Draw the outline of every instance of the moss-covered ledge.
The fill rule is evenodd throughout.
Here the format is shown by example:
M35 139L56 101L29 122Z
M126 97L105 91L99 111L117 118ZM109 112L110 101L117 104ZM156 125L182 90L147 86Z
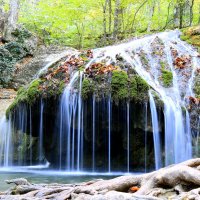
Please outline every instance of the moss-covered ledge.
M37 79L33 81L27 86L22 87L18 90L17 95L14 101L9 107L6 112L7 119L9 115L20 103L25 103L31 105L35 103L39 98L44 98L42 99L56 97L62 94L65 87L65 83L62 81L58 82L55 86L55 83L53 87L51 82L49 82L49 86L48 84L45 89L41 87L45 83L45 81L41 79Z
M120 101L127 100L133 100L137 102L143 102L148 101L148 92L150 88L150 87L145 80L140 77L137 73L128 73L128 72L117 67L114 67L113 70L106 74L107 75L103 74L96 76L87 76L87 73L83 81L82 88L81 92L83 100L88 100L86 99L94 93L96 97L100 99L103 97L111 95L112 100L116 103Z
M200 53L200 24L199 26L191 27L182 29L182 34L180 38L184 41L185 41L190 44L196 47L199 53Z

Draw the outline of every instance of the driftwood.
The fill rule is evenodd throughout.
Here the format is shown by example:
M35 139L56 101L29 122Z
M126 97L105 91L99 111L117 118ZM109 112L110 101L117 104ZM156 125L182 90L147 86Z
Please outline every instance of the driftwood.
M154 172L138 175L123 176L108 180L95 180L78 184L31 184L25 179L15 179L6 182L10 183L14 183L16 186L3 193L0 193L0 199L25 200L39 200L44 199L67 200L65 199L84 200L88 199L95 200L123 200L128 199L137 200L150 199L148 200L165 199L182 199L195 200L200 199L200 158L196 158L176 165L172 165Z

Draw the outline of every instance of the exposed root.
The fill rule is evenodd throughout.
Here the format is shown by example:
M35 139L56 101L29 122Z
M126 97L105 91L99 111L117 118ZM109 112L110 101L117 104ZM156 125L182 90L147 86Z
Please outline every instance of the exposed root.
M166 199L170 197L172 199L200 199L200 158L196 158L176 165L172 165L167 167L151 173L134 176L134 175L118 177L110 180L95 180L78 184L48 184L50 185L42 184L31 184L25 179L16 179L6 182L16 184L16 186L5 193L0 194L0 199L36 199L53 199L57 200L74 199L78 200L79 199L93 199L97 200L112 199L153 199ZM134 191L129 188L138 188Z

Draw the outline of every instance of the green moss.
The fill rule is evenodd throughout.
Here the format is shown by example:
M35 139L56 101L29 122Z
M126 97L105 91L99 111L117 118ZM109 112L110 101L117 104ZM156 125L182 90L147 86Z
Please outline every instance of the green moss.
M6 116L8 119L8 117L10 113L18 104L19 103L25 101L27 98L27 91L25 87L21 87L19 90L18 89L17 96L13 102L8 108L6 111Z
M65 81L61 81L59 84L58 93L57 94L59 95L63 93L65 86L66 86Z
M38 79L34 81L27 87L29 88L23 87L22 87L18 90L17 95L17 96L13 102L6 111L6 113L7 119L9 115L19 103L23 102L28 103L30 104L34 102L39 95L40 95L39 86L41 80L39 79Z
M195 94L196 99L197 98L200 98L200 78L197 74L194 81L194 86L193 90Z
M161 60L160 62L161 68L161 69L165 69L166 67L166 63L165 62Z
M163 68L161 69L162 77L162 81L164 86L166 87L170 87L172 85L173 81L173 73L170 71L166 70Z
M182 35L180 36L181 40L185 41L189 40L190 37L187 35Z
M25 39L27 39L31 37L32 35L27 29L23 28L19 28L15 29L12 33L12 35L17 38L18 38L18 42L19 42L23 43Z
M128 98L129 93L128 88L128 76L126 72L124 71L114 70L112 73L111 87L111 91L112 97L114 100L120 100Z
M93 93L94 89L94 87L90 79L86 78L85 78L82 83L82 86L81 95L84 100L88 98L89 95Z
M31 103L36 99L40 92L39 91L40 79L36 79L38 80L34 80L29 87L27 91L27 100L30 104Z
M138 90L137 96L137 100L140 101L141 101L148 97L148 92L150 88L147 82L138 75L136 75L137 87L137 92Z
M130 98L136 98L137 96L137 81L135 77L136 76L131 76L133 77L130 77L129 81L130 79L129 83L130 81L130 87L129 85L130 91Z
M197 27L193 27L182 29L182 34L180 38L190 44L196 46L200 54L200 26L195 26Z

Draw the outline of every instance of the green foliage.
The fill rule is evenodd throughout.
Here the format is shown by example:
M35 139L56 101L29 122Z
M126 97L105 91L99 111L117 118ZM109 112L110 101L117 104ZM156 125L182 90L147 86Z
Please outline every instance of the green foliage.
M105 0L98 0L94 1L88 0L41 0L36 3L33 1L22 1L20 11L20 22L25 25L28 29L39 34L46 44L50 43L59 44L81 48L95 47L98 43L99 46L112 44L114 41L112 37L114 29L115 9L115 2L111 1L112 10L110 19L109 8L107 4L105 16L103 12L103 5L105 5ZM170 29L175 27L173 20L175 7L181 6L180 1L162 0L156 1L150 0L146 1L130 0L122 0L120 3L120 12L118 16L120 24L119 23L118 38L121 39L134 36L138 36L145 33L163 30L163 28ZM193 13L193 26L199 23L199 0L194 0ZM190 18L188 6L186 7L183 16L183 25L188 27ZM105 17L106 27L102 25ZM153 8L154 13L151 15L151 8ZM108 23L111 18L111 24Z
M111 90L112 98L115 100L120 100L128 98L129 93L128 88L128 76L126 72L124 71L114 70L112 73Z
M85 78L82 83L82 88L81 93L82 97L84 100L88 98L89 95L93 93L94 89L94 87L90 79L86 78Z

